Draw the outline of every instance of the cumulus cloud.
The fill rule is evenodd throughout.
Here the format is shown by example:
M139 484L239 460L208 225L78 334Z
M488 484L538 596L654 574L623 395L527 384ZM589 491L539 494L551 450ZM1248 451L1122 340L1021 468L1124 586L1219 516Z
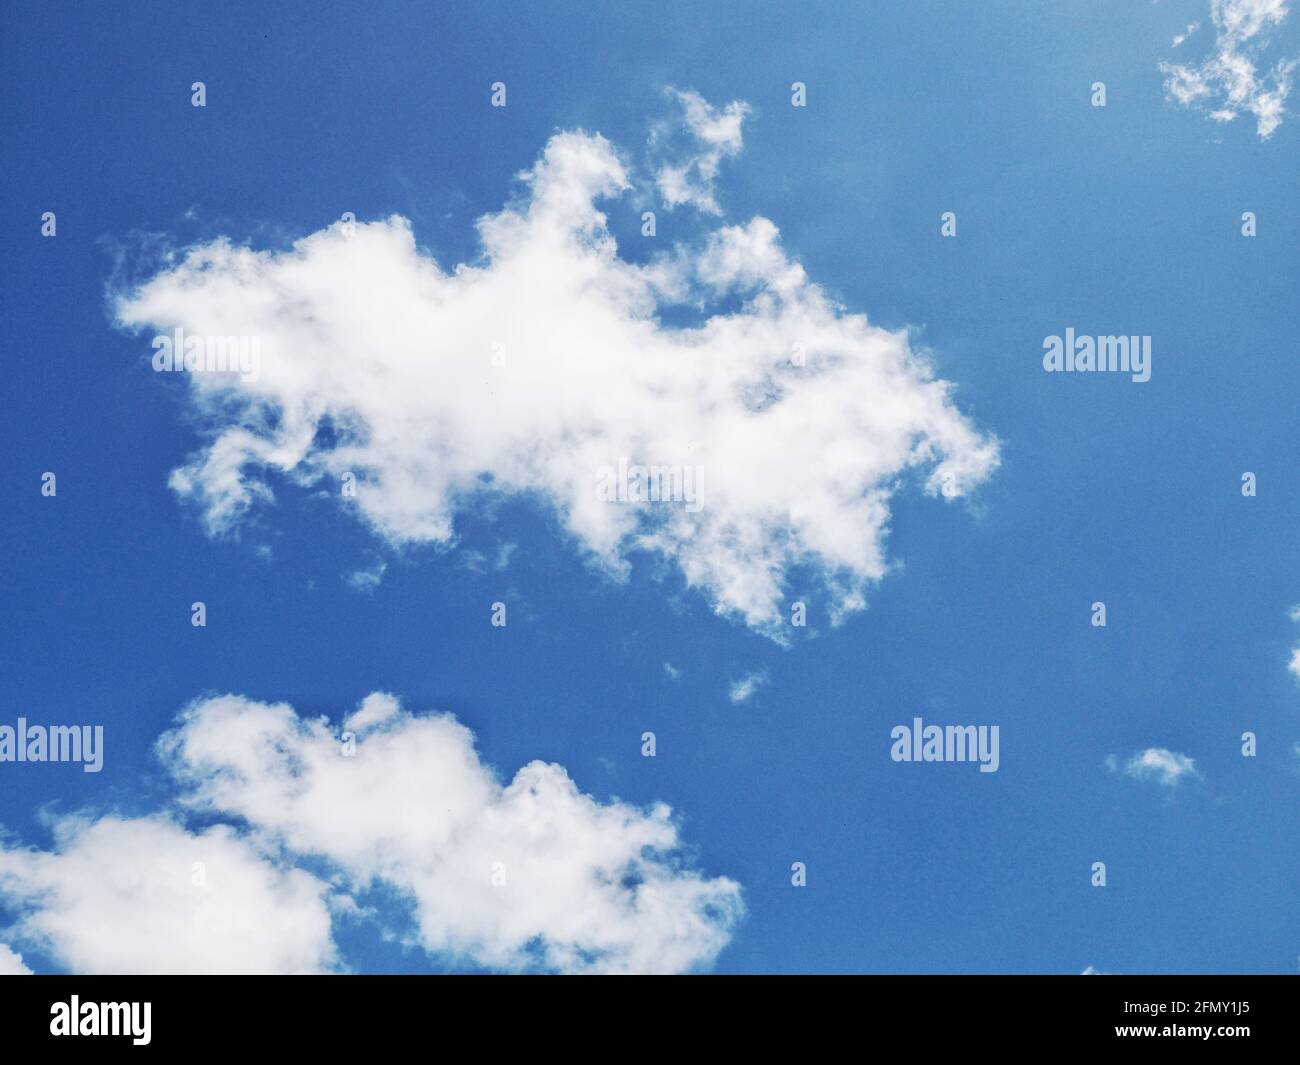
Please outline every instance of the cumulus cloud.
M0 976L23 975L29 975L33 972L23 963L22 956L4 944L0 943Z
M1193 758L1162 748L1148 748L1133 755L1122 767L1122 772L1133 779L1144 780L1153 780L1168 788L1175 788L1183 778L1199 776ZM1113 771L1120 771L1118 759L1112 755L1107 760L1108 767Z
M480 760L470 732L449 715L409 715L391 695L373 694L343 724L346 735L336 735L323 719L305 720L286 705L266 705L231 695L193 705L159 744L164 759L187 791L184 801L191 808L244 821L294 854L327 860L359 891L382 882L412 901L419 945L429 952L503 970L542 969L569 972L682 972L710 964L726 943L743 909L739 886L728 878L706 878L689 867L668 806L641 809L616 801L604 805L581 793L562 766L529 762L504 786Z
M680 205L690 205L705 213L717 215L722 213L716 201L714 185L723 159L737 155L743 147L742 124L749 111L748 105L740 101L733 101L721 109L715 108L696 92L670 89L669 93L682 108L681 120L660 122L652 128L650 152L659 159L655 175L655 184L664 203L670 210Z
M729 686L729 699L734 704L742 704L749 701L757 692L761 688L768 683L769 677L765 669L749 673Z
M39 945L76 973L305 973L327 971L337 962L326 901L327 885L304 870L283 867L225 825L191 833L166 815L130 819L110 815L97 820L78 815L55 821L55 846L49 851L14 847L0 850L0 898L19 911L18 935Z
M332 936L332 915L375 918L354 896L378 886L408 903L415 930L406 934L407 912L383 926L442 961L496 969L599 973L674 973L708 967L727 943L744 910L739 884L696 872L667 805L639 807L585 796L559 765L532 761L504 785L477 755L472 734L449 715L411 715L391 695L373 694L334 731L324 718L303 719L288 705L265 705L232 694L193 703L158 741L159 754L181 788L172 809L147 817L75 815L55 820L52 848L0 848L0 901L20 915L10 933L39 947L76 973L299 973L339 971L343 966ZM184 827L187 817L209 826L199 832ZM19 963L0 952L0 969Z
M1295 58L1281 58L1264 74L1257 69L1272 33L1289 14L1288 0L1211 0L1210 16L1216 32L1212 51L1199 65L1160 63L1160 69L1166 76L1165 89L1169 97L1180 104L1207 111L1211 119L1221 122L1233 121L1242 111L1255 116L1259 138L1268 139L1280 125L1296 62ZM1172 42L1177 48L1196 27L1194 23Z
M791 569L808 569L834 622L865 605L865 590L888 572L884 546L892 495L915 478L929 494L952 500L976 488L998 464L998 444L975 428L953 403L953 391L909 345L906 333L885 331L834 303L784 251L775 224L761 217L721 228L641 264L622 259L597 202L623 196L632 183L615 147L600 135L566 131L552 136L511 205L478 221L483 259L446 270L418 247L408 221L341 222L281 250L258 251L220 240L194 247L115 302L117 320L127 328L261 338L257 379L212 372L186 374L207 444L171 475L173 489L201 506L210 533L231 531L250 509L273 500L273 479L325 486L391 544L453 543L455 517L485 494L519 494L549 504L597 571L625 580L637 551L667 558L719 611L780 639L782 594ZM712 144L739 143L739 115L706 111L695 123ZM675 307L699 318L670 325L662 313ZM337 492L347 473L356 475L355 494Z

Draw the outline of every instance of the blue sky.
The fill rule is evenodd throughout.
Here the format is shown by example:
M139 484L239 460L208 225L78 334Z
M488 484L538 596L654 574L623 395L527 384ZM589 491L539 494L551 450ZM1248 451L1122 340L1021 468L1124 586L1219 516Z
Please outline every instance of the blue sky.
M1160 62L1199 61L1215 44L1207 3L752 5L728 14L710 5L464 5L89 9L8 8L3 37L4 318L10 332L0 450L5 560L0 570L0 719L105 725L105 768L0 763L0 816L6 848L52 849L51 823L81 810L138 818L171 806L178 792L153 747L192 700L228 692L340 723L372 691L392 692L408 710L453 712L503 782L534 759L557 764L595 801L672 806L687 867L738 883L745 913L702 965L720 972L1294 972L1300 951L1298 822L1300 690L1287 665L1300 630L1287 613L1300 599L1295 346L1297 119L1261 138L1249 113L1223 123L1168 98ZM479 259L478 218L503 210L556 131L600 133L635 162L640 184L600 204L624 260L640 265L675 241L694 247L718 226L770 218L786 254L847 311L908 335L952 388L953 411L997 443L1000 463L957 501L925 493L926 467L889 476L888 574L865 584L868 607L832 627L823 608L787 645L724 611L665 557L633 551L625 582L597 571L543 493L484 494L456 510L454 544L395 544L315 486L272 474L274 497L218 536L168 483L214 427L179 376L149 372L150 337L115 322L115 297L175 266L157 253L219 238L277 253L353 211L362 224L406 217L419 250L443 267ZM715 108L744 100L743 149L723 159L713 187L722 215L644 201L648 131L675 114L668 87L694 91ZM338 965L360 971L438 971L500 967L402 943L406 903L384 889L355 893L375 915L334 921ZM890 761L890 729L914 719L1000 726L1000 769ZM1152 337L1152 379L1042 372L1043 338L1066 331ZM30 931L35 903L0 872L0 934L39 973L115 963ZM1169 784L1124 773L1128 758L1150 748L1183 754L1196 768ZM1268 57L1300 53L1296 15L1273 29ZM781 601L818 596L815 559ZM344 579L383 560L387 567L370 593ZM757 672L767 681L738 704L729 686ZM641 209L657 211L655 241L639 236ZM211 810L184 814L191 831L223 818ZM57 212L57 238L40 236L41 212ZM299 864L327 879L338 871L310 855ZM493 81L508 85L507 107L488 106ZM494 601L511 609L505 629L488 624ZM790 106L791 82L807 83L807 107ZM939 236L943 211L957 213L957 237ZM42 472L57 472L57 497L41 497ZM190 625L192 601L207 603L207 627ZM193 81L206 82L207 107L190 107ZM1245 730L1258 734L1258 757L1241 756ZM1242 211L1256 213L1258 236L1241 236ZM656 757L640 756L643 731L657 735ZM807 863L807 887L791 886L794 861ZM1242 472L1257 474L1258 495L1242 497ZM1106 107L1089 105L1093 82L1106 83ZM1108 885L1090 885L1094 861L1106 862ZM1107 604L1106 628L1089 624L1096 600Z

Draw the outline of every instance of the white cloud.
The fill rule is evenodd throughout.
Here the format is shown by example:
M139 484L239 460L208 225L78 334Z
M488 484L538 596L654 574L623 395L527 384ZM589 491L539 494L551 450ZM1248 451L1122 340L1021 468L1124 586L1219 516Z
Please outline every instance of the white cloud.
M575 972L682 972L710 966L744 912L739 884L694 871L668 806L638 807L584 796L561 766L532 761L503 786L476 753L472 734L449 715L411 716L390 695L369 695L336 734L324 719L302 719L288 705L267 705L230 695L194 703L159 741L159 754L182 788L173 810L139 818L84 813L54 820L52 848L0 847L0 901L19 915L9 932L77 973L299 973L339 971L342 967L332 935L332 915L374 923L375 909L359 905L353 894L380 885L394 890L411 905L415 931L406 938L440 959L499 969ZM21 965L19 957L0 944L0 972ZM182 821L194 814L210 827L193 832Z
M325 858L359 891L374 883L388 884L413 901L419 943L432 954L466 958L485 966L504 969L544 968L570 972L680 972L711 964L743 911L739 886L728 878L704 878L687 865L669 808L661 804L645 810L615 801L604 805L581 793L561 766L539 762L526 764L504 787L478 757L471 733L449 715L408 715L391 696L376 693L342 727L356 736L354 755L343 755L340 740L323 719L302 719L287 705L270 706L230 695L194 704L158 746L196 810L241 818L297 855Z
M663 668L665 673L670 680L675 682L681 679L681 671L669 662L663 662Z
M1193 759L1164 748L1149 748L1133 755L1123 767L1124 774L1132 778L1142 780L1154 780L1166 787L1172 788L1177 786L1183 778L1199 776ZM1118 760L1112 755L1107 760L1108 767L1113 771L1118 771Z
M516 542L506 542L498 545L494 561L490 561L484 553L477 550L467 549L460 551L460 563L462 567L477 575L487 574L491 568L497 572L502 572L508 568L518 547Z
M1207 110L1210 118L1220 122L1232 121L1243 111L1255 116L1258 136L1267 140L1280 125L1296 62L1294 58L1280 58L1267 73L1261 74L1257 68L1272 31L1288 17L1288 0L1211 0L1210 16L1216 30L1212 52L1199 66L1160 63L1168 96L1182 105ZM1194 23L1173 41L1175 48L1196 28Z
M763 687L770 681L766 670L757 670L732 683L729 689L729 699L734 704L742 704L748 701Z
M417 247L409 223L400 218L331 226L282 251L256 251L221 240L191 249L115 305L120 324L144 330L261 338L261 371L256 381L211 372L186 375L209 442L171 477L176 492L201 504L211 534L232 530L249 508L273 500L270 474L301 484L338 485L345 473L356 473L357 494L342 501L392 544L454 541L454 518L484 493L527 495L553 505L572 539L603 574L626 580L634 551L658 552L722 613L783 639L781 604L789 570L806 566L820 582L832 621L864 606L866 589L888 572L884 549L892 495L917 475L927 493L952 500L974 489L998 465L998 444L975 429L953 404L952 390L909 345L905 332L885 332L834 303L782 249L777 228L765 218L716 229L699 245L678 245L645 266L622 260L596 201L622 196L631 180L613 146L600 135L557 133L524 180L523 198L478 222L484 258L446 271ZM602 471L621 461L697 471L701 508L674 502L604 501L598 489ZM732 121L709 110L696 124L710 144L730 145ZM668 326L660 312L681 303L703 312L698 325Z
M1186 26L1183 32L1176 35L1171 42L1172 47L1178 47L1199 28L1199 22L1193 21Z
M381 560L370 567L357 570L346 575L344 579L347 584L355 590L367 594L372 593L380 584L387 568L387 563Z
M1297 645L1292 651L1290 660L1288 664L1288 670L1298 679L1300 679L1300 645ZM1289 609L1288 614L1289 619L1293 622L1300 622L1300 603Z
M0 976L25 975L31 975L33 971L23 963L22 956L14 951L7 945L0 943Z
M55 849L46 851L13 847L0 850L0 897L19 910L18 935L40 945L75 973L299 973L328 971L337 962L325 897L327 885L303 870L282 867L224 825L193 833L162 815L140 819L65 817L55 822Z
M665 204L670 210L680 205L690 205L708 214L721 215L715 196L714 184L723 159L739 154L743 146L742 123L750 109L744 102L734 101L721 109L714 108L697 93L672 89L668 93L681 106L683 114L679 122L661 122L652 129L650 149L659 159L654 181Z

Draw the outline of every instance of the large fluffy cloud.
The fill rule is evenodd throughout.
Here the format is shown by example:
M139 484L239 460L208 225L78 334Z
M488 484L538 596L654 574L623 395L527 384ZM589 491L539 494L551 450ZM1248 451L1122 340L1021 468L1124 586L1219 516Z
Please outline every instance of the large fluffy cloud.
M278 840L291 852L324 858L359 889L382 881L413 901L420 945L429 951L504 969L539 968L573 972L680 972L711 962L725 944L742 907L738 885L726 878L706 879L684 864L678 834L666 805L643 810L621 803L600 804L579 791L561 766L536 762L523 766L504 787L478 758L471 734L450 715L408 715L390 695L370 696L336 736L324 720L302 720L288 705L269 706L229 695L194 705L159 745L195 808L241 819Z
M49 852L15 847L0 850L0 898L20 912L17 931L79 973L296 973L325 971L336 963L324 882L302 870L283 867L224 825L193 833L166 816L129 819L109 815L99 819L68 817L55 822L55 846Z
M260 338L260 374L191 373L188 377L210 439L171 479L177 492L200 503L212 533L230 529L250 507L271 499L274 475L338 490L348 473L358 478L356 495L339 497L392 544L453 540L455 514L479 492L527 493L552 505L578 545L608 574L623 578L637 549L661 553L722 612L770 633L778 632L784 589L791 568L804 565L819 578L832 619L863 606L865 589L887 571L883 547L891 496L916 469L926 491L950 499L968 492L995 468L998 448L955 408L951 391L899 333L885 331L836 305L782 249L777 228L765 218L720 228L640 264L621 258L598 204L630 189L630 170L611 144L598 134L558 132L522 179L520 200L478 221L483 259L446 270L419 247L405 219L337 223L280 251L259 251L220 240L192 248L115 302L119 323L139 330ZM717 112L687 96L688 126L717 154L738 148L741 110ZM621 460L693 478L694 492L649 502L644 476L622 477ZM611 494L610 471L619 471L624 490Z
M147 817L81 814L55 820L52 848L0 847L0 902L19 916L8 934L45 952L76 973L144 972L290 973L332 971L344 967L333 940L332 916L368 917L355 898L377 886L402 904L372 918L442 962L508 970L634 973L687 972L713 963L743 912L740 889L730 878L707 878L693 868L668 807L598 802L580 792L562 767L533 761L504 785L478 757L471 733L449 715L409 715L390 695L374 694L335 731L324 719L304 719L286 705L267 705L232 695L197 702L159 742L159 753L181 789L172 809ZM19 964L0 951L0 969Z
M1271 31L1281 25L1288 14L1288 0L1211 0L1210 15L1216 33L1212 50L1198 66L1161 63L1167 94L1180 104L1207 110L1213 120L1223 122L1231 121L1244 111L1255 116L1259 138L1268 139L1280 125L1296 62L1294 58L1280 58L1266 74L1257 69ZM1196 28L1195 23L1173 42L1180 46Z

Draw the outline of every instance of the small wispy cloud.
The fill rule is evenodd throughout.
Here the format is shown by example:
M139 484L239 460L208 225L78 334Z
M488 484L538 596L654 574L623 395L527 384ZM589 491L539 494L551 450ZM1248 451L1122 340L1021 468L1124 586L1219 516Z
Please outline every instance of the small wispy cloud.
M1198 29L1201 23L1194 21L1187 25L1184 31L1176 35L1171 42L1171 46L1176 48L1186 41L1188 37Z
M488 558L483 552L475 550L465 550L460 555L460 565L465 569L475 574L480 575L486 574L490 569L500 573L507 569L518 546L516 542L507 542L499 545L496 552L494 560L490 562Z
M1300 681L1300 645L1297 645L1293 650L1288 666L1289 671ZM1292 622L1300 622L1300 604L1292 607L1288 612L1288 616Z
M668 93L681 106L683 113L680 122L660 122L651 129L650 149L659 159L654 180L664 203L670 210L679 205L690 205L705 213L716 215L722 214L714 196L714 183L723 159L737 155L743 147L741 127L750 107L742 101L734 101L721 108L715 108L696 92L669 89Z
M729 699L734 704L742 704L747 702L763 687L769 682L769 675L765 669L755 671L732 683L729 690Z
M1196 769L1194 760L1188 756L1162 748L1151 747L1134 754L1121 768L1118 758L1113 754L1106 759L1107 768L1113 772L1121 772L1128 777L1139 780L1153 780L1168 788L1175 788L1185 777L1196 777L1200 775Z
M681 671L668 662L663 662L663 668L664 672L670 680L675 682L679 680L681 676Z
M344 581L356 591L368 594L372 593L380 584L387 568L387 563L382 560L370 567L357 570L344 576Z
M1160 63L1159 70L1167 76L1164 85L1168 97L1181 105L1205 111L1213 121L1230 122L1243 112L1255 115L1258 137L1268 140L1280 124L1297 59L1281 58L1263 74L1257 68L1272 33L1289 16L1288 0L1211 0L1210 16L1216 31L1212 51L1199 65ZM1194 23L1173 39L1173 47L1181 45L1199 24Z

